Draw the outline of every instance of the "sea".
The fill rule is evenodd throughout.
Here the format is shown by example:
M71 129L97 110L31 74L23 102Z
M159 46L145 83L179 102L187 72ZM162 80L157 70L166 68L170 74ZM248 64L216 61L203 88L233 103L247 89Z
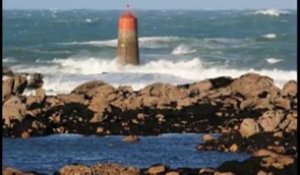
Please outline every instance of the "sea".
M19 138L15 139L7 138L3 139L3 154L2 158L3 166L15 167L24 171L36 171L40 173L51 174L58 171L62 166L78 163L91 166L100 163L116 163L125 166L134 166L140 168L148 168L152 165L159 164L163 164L171 168L181 168L185 167L192 168L196 168L207 167L216 168L226 161L243 161L251 156L246 153L235 153L211 151L198 151L196 148L199 143L203 142L202 138L203 134L164 134L157 136L142 136L138 142L132 143L126 143L122 141L123 136L106 136L102 137L92 136L86 136L74 134L63 134L59 135L54 135L43 137L35 137L24 140Z
M78 85L84 82L92 80L102 80L116 87L124 85L131 85L135 91L155 82L171 83L175 85L195 82L209 78L213 78L221 76L229 76L235 78L245 73L252 72L271 77L277 86L281 87L289 80L297 80L297 31L297 10L282 9L228 10L131 10L138 18L140 57L141 65L137 66L128 65L123 67L116 62L116 50L118 31L118 19L123 12L119 10L95 10L80 9L76 10L3 10L3 64L17 72L40 73L44 74L44 88L48 94L68 93ZM33 92L26 91L26 95Z

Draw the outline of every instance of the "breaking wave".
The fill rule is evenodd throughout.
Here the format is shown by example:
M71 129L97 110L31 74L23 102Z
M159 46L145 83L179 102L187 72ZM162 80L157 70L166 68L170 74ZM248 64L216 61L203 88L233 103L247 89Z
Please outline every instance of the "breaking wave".
M180 37L170 36L163 36L161 37L157 36L154 36L150 37L139 37L139 41L140 47L151 48L155 47L155 46L159 47L161 43L162 44L169 43L171 42L180 40ZM58 43L61 45L87 45L101 47L116 47L117 45L117 39L112 39L110 40L100 40L90 41L86 41L76 42L78 41L73 42L63 43Z
M284 11L276 9L265 9L261 10L258 10L253 13L256 15L260 15L273 16L277 17L281 15L288 14L290 14L290 12L286 11Z
M194 49L190 49L187 45L183 44L181 44L175 48L174 49L172 52L173 55L181 55L194 53L198 50Z
M96 80L102 80L116 87L123 85L130 85L136 90L140 89L152 83L159 82L169 83L174 85L194 82L210 78L214 78L222 76L238 77L246 73L252 72L268 76L274 79L276 85L282 87L288 80L297 80L297 72L294 70L289 71L276 69L268 69L258 70L250 68L251 69L240 69L228 68L220 66L206 66L200 58L196 58L184 61L165 60L151 61L139 66L128 65L124 66L119 65L115 60L107 60L96 58L69 58L67 59L57 59L53 60L52 65L48 66L33 67L27 68L21 67L17 68L25 72L39 72L45 75L44 87L48 94L67 93L74 89L78 85L87 81ZM278 60L269 59L269 62L278 62Z

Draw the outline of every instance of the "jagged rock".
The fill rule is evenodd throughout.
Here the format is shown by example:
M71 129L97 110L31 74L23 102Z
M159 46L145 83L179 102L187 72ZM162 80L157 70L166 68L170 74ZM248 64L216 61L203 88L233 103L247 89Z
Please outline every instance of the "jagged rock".
M297 95L297 82L293 80L289 81L284 85L284 86L282 90L282 94L286 96L286 95L295 96Z
M264 132L274 132L277 127L278 127L284 116L283 115L282 111L265 111L262 116L257 121L259 125L263 128Z
M244 119L240 126L240 127L239 131L242 136L247 138L251 136L260 132L260 130L258 124L255 122L256 121L250 118L246 118L248 119Z
M194 96L209 90L213 88L213 86L210 80L206 80L202 81L199 82L195 83L194 83L190 85L189 86L188 90L190 91L190 96Z
M29 74L26 76L27 82L27 87L30 88L34 89L41 88L43 85L43 75L39 73L32 73L34 74Z
M102 81L89 81L91 82L87 82L80 85L73 89L71 93L82 94L87 95L85 96L91 97L96 94L95 93L94 90L102 86L109 86L109 85Z
M68 175L83 174L92 175L92 171L90 167L83 165L69 165L62 167L59 171L60 175Z
M2 107L3 112L2 113L2 119L4 120L4 124L5 124L8 126L10 126L11 120L15 120L22 121L22 120L24 117L26 111L25 104L23 104L21 100L17 97L15 96L13 96L6 101L5 101Z
M291 104L289 99L283 98L277 98L275 101L275 106L279 107L283 109L288 110L291 108Z
M13 76L14 82L13 90L14 94L18 95L21 94L22 94L25 89L27 85L27 80L25 76L21 75L15 75Z
M243 75L237 79L232 82L230 86L233 92L234 93L243 95L246 98L254 98L256 97L265 98L269 96L271 99L277 96L280 90L279 88L275 87L272 79L266 76L262 76L258 74L253 73L249 73Z
M9 77L5 78L2 78L5 80L2 80L2 101L5 100L12 95L13 95L13 90L14 82L13 78Z
M45 90L41 88L37 88L35 91L35 96L37 97L42 101L44 101L46 97L46 91Z

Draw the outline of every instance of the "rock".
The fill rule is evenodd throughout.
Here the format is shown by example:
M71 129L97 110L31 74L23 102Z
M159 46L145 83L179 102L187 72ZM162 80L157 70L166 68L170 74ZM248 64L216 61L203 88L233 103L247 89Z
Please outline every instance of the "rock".
M22 120L24 117L26 110L25 106L18 97L13 96L6 101L5 101L2 107L2 119L4 120L4 124L5 124L8 126L10 126L11 120L15 120L22 121Z
M13 92L17 95L18 95L22 94L25 89L27 85L27 81L26 77L25 77L22 75L14 75L13 77L14 81Z
M235 143L231 145L229 149L230 151L235 153L236 151L237 153L238 147L236 143Z
M268 175L268 173L264 172L266 171L261 170L256 174L259 175Z
M242 95L246 98L251 98L258 97L262 98L263 97L268 97L273 98L277 96L280 90L279 88L275 87L272 79L266 76L260 76L259 74L253 73L247 73L235 80L230 84L233 93Z
M215 140L215 139L212 135L208 134L205 134L203 137L203 139L204 143L211 142Z
M213 86L210 80L203 80L205 81L201 81L190 85L188 91L189 89L190 95L190 96L194 96L206 91L211 90L209 89L213 88Z
M283 138L283 132L281 131L277 131L279 132L275 132L273 135L274 137Z
M60 175L72 175L79 174L77 175L81 174L92 175L92 171L90 167L83 165L69 165L62 167L59 171Z
M202 168L201 170L200 168L199 174L208 173L214 173L216 170L208 168Z
M249 118L245 119L244 119L240 126L240 127L239 131L242 136L247 138L251 136L260 132L259 126L258 125L253 119Z
M22 132L21 136L23 139L27 139L30 138L30 134L26 131Z
M274 132L277 127L278 127L282 120L284 116L283 115L282 111L265 111L262 116L257 120L258 124L262 127L264 132Z
M291 103L289 99L283 98L277 98L275 102L275 106L278 107L282 108L283 109L287 110L291 109Z
M2 69L2 75L5 75L12 76L13 74L12 70L11 70L7 67L3 66Z
M153 167L149 168L147 172L150 174L157 175L155 174L164 173L165 172L167 168L163 165L154 165L156 166L151 166Z
M102 134L104 132L104 128L100 127L99 126L96 130L97 135L98 134Z
M80 94L59 94L61 95L57 95L58 100L66 104L67 103L75 103L84 104L86 105L87 103L84 97L84 95Z
M123 141L128 143L137 142L139 140L138 136L132 135L128 135L130 136L125 136L123 139Z
M27 96L26 99L25 103L27 108L31 108L33 106L41 103L41 102L40 98L39 98L35 96Z
M278 154L272 151L265 149L259 149L259 150L254 152L254 156L257 157L264 157L268 156L277 157L278 155Z
M41 100L39 101L44 101L46 96L46 91L45 90L41 88L37 88L35 91L35 96Z
M42 87L44 82L43 79L43 75L39 73L32 73L34 74L30 74L26 76L27 82L27 87L33 89L37 89Z
M94 94L90 94L93 90L98 88L102 86L107 86L107 84L105 82L101 81L89 81L91 82L87 82L80 85L75 88L71 92L71 93L80 94L89 95L87 96L91 97L93 96L90 96Z
M235 175L233 173L229 172L215 172L214 175Z
M116 164L96 164L91 168L92 170L92 174L97 175L131 175L137 175L139 174L139 170L137 168L133 167L124 167L120 165Z
M24 172L23 172L17 169L10 167L4 167L6 168L2 169L2 175L34 175L38 173Z
M230 77L217 77L219 78L209 79L209 80L211 83L214 89L219 88L226 87L230 85L232 83L233 79Z
M297 94L297 82L293 80L292 80L290 81L289 81L283 86L282 93L284 96L296 96Z
M180 173L175 171L171 171L169 172L168 172L164 175L180 175Z
M2 80L2 101L8 99L8 96L9 98L12 94L13 96L13 90L14 82L13 78L7 78L4 80Z

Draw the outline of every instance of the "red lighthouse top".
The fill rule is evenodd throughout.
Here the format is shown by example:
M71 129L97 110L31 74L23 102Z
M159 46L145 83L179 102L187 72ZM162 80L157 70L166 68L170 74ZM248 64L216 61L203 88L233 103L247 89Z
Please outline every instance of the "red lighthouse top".
M137 28L137 19L134 14L130 11L126 10L128 11L126 11L120 16L119 23L119 29L122 30L136 30ZM129 8L129 4L127 4L127 9Z

